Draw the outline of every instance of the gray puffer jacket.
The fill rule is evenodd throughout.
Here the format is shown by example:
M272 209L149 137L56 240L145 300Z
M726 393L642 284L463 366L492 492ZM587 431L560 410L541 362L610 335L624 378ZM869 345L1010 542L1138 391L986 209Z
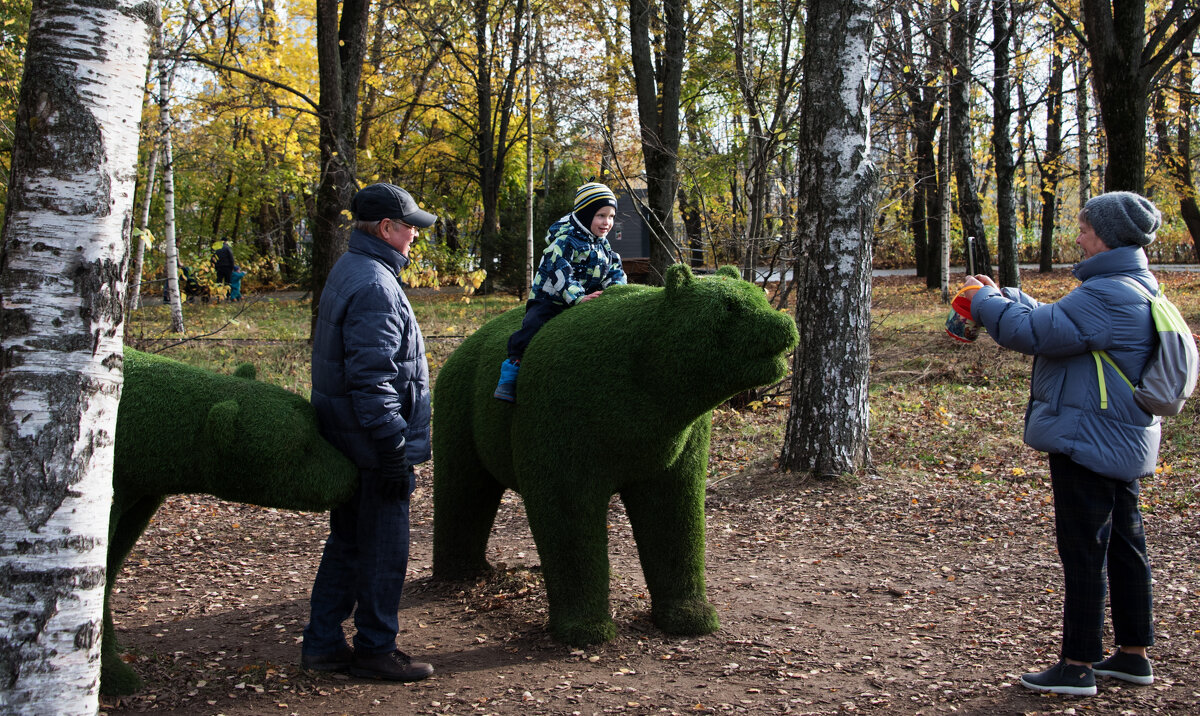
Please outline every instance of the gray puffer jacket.
M378 468L379 446L405 442L405 454L410 465L430 459L430 407L429 374L423 337L397 275L409 260L382 240L357 230L350 237L348 251L337 261L323 289L313 339L311 401L317 411L322 435L362 468Z
M1150 312L1150 302L1127 282L1134 279L1153 295L1159 284L1148 269L1145 253L1137 246L1125 246L1094 255L1076 265L1073 273L1083 283L1056 303L1042 304L1017 289L982 287L972 299L971 313L999 345L1035 356L1029 402L1026 413L1024 442L1037 450L1063 454L1093 472L1126 482L1154 473L1160 441L1160 420L1137 407L1128 385L1108 363L1098 362L1106 380L1107 408L1102 408L1097 358L1091 351L1106 351L1135 386L1158 342Z

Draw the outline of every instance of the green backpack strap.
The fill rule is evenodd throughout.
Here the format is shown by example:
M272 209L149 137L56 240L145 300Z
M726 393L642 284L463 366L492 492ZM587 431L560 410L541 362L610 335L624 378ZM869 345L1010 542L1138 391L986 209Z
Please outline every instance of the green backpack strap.
M1099 351L1093 350L1092 353L1096 364L1100 395L1100 408L1105 411L1108 407L1106 379L1104 375L1103 364L1108 363L1129 387L1131 392L1135 390L1135 386L1131 382L1125 375L1106 351Z

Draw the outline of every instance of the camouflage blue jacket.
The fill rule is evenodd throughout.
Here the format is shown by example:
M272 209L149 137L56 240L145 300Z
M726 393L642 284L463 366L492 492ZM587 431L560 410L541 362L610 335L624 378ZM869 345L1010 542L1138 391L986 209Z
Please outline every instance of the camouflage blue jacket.
M549 227L545 240L547 245L533 281L529 299L546 300L568 306L574 305L585 295L612 285L626 283L626 276L622 268L620 256L614 251L606 238L597 237L580 225L572 213L563 217Z

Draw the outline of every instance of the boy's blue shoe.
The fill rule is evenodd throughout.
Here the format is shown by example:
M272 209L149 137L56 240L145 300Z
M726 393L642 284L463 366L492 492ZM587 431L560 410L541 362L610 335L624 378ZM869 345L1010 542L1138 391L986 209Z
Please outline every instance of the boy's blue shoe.
M512 403L516 403L515 387L519 369L519 363L515 363L510 359L506 359L501 365L501 369L499 381L493 395L494 398Z

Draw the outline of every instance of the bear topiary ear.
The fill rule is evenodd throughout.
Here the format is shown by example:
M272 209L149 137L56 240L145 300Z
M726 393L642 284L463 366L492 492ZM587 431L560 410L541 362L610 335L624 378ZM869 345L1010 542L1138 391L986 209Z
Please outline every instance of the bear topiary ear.
M237 433L236 420L241 408L235 400L226 400L213 405L208 414L205 429L205 435L213 444L219 448L233 443Z
M694 276L689 266L685 264L673 264L667 268L664 285L667 291L670 292L687 285L693 281Z
M241 378L252 380L256 379L256 367L251 363L241 363L235 370L233 376Z
M717 269L714 275L727 277L736 279L740 279L740 274L737 268L731 265L724 265Z

